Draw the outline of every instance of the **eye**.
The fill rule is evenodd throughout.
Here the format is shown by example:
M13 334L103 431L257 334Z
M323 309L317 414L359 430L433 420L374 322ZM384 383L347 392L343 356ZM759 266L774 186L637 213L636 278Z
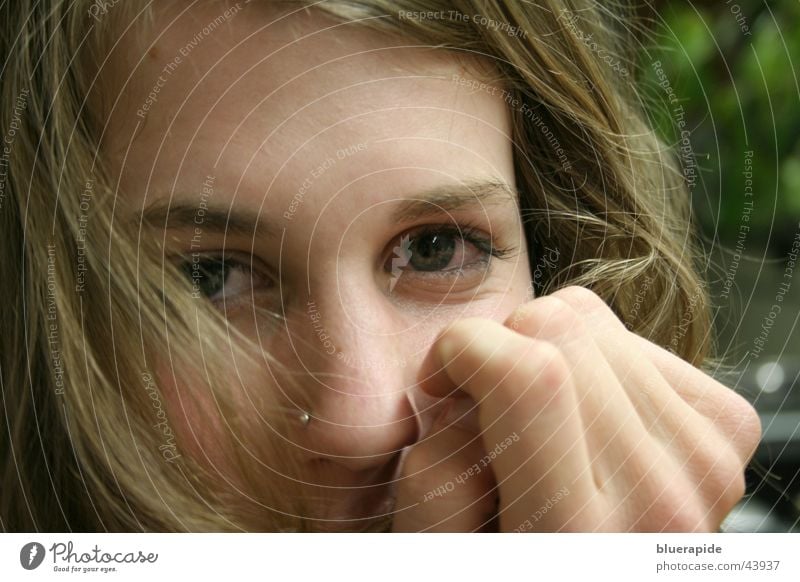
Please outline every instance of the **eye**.
M453 232L449 227L436 230L427 230L419 232L407 238L408 244L404 246L402 237L399 253L400 263L407 261L407 266L400 265L406 270L412 270L422 272L436 272L473 266L477 263L485 263L490 253L486 251L485 246L488 242L475 236L469 237L464 233Z
M252 258L237 257L230 255L206 255L199 253L193 253L179 264L179 268L186 276L192 286L192 296L197 298L204 297L215 303L227 303L247 300L252 293L256 293L272 286L270 278L262 274L252 267Z
M451 292L467 286L477 284L484 277L493 257L504 258L513 251L509 248L502 248L494 242L490 235L474 227L449 224L421 227L401 236L392 247L392 253L385 266L386 271L390 273L390 292L398 283L402 286L418 282L431 290L440 285L447 286L440 290Z
M414 239L409 246L408 250L409 258L409 265L417 271L437 271L445 269L451 264L458 245L455 237L449 234L435 233L427 233Z

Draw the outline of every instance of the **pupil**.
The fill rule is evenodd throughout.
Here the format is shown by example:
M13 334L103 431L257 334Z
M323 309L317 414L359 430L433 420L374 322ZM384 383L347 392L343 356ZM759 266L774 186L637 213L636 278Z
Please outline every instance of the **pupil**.
M435 271L442 270L449 265L455 252L455 242L454 238L450 236L434 235L425 235L414 240L410 248L411 254L410 263L415 270L422 271Z
M230 264L216 259L202 259L196 262L188 261L182 265L182 269L189 279L195 289L207 297L211 297L222 291L230 269Z

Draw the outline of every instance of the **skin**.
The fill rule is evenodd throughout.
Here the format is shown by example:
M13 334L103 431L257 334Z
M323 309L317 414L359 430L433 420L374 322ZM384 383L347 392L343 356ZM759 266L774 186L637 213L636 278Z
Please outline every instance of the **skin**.
M123 35L103 84L110 110L104 148L119 179L122 200L130 217L176 205L256 215L263 223L240 232L203 226L198 248L190 245L195 225L157 222L149 227L164 241L166 259L178 263L193 251L241 261L212 303L237 329L291 370L309 374L299 394L281 373L246 364L236 367L248 388L276 394L289 407L304 399L314 418L306 427L297 422L288 435L296 456L326 500L308 511L321 529L357 528L394 505L394 530L713 530L743 493L743 469L759 438L758 418L743 399L681 360L631 333L591 291L572 288L531 301L529 257L516 204L509 115L498 92L474 91L452 81L454 75L478 80L477 68L443 52L403 48L403 42L354 27L329 29L334 23L313 12L296 14L267 29L277 13L249 4L196 46L161 82L155 100L147 97L168 64L226 5L210 2L183 12L159 6L152 29L142 36ZM405 239L419 246L432 230L457 248L444 271L415 269L417 257L392 274L392 260ZM191 452L225 474L225 457L211 433L191 430L198 422L191 414L174 414L177 432L191 436ZM431 191L466 190L469 204L445 212L443 199L421 204L425 216L396 216L407 200L430 200ZM514 440L486 466L443 495L427 499L429 493L467 471L513 434ZM451 230L468 226L507 253L493 258ZM161 373L162 384L175 394L188 387L178 374ZM493 199L478 199L465 185L491 181ZM561 487L570 493L534 521L533 517ZM262 309L284 310L286 320L276 329ZM487 521L499 505L499 520Z

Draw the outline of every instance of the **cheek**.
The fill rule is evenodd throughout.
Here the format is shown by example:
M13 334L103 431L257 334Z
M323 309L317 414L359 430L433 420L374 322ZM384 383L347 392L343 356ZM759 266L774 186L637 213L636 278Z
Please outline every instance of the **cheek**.
M181 454L188 456L214 474L218 473L233 481L238 481L232 461L233 455L227 443L235 447L235 441L217 405L206 380L194 369L176 371L174 375L170 366L160 366L156 371L168 415L168 420L175 435ZM243 410L247 406L244 395L238 390L231 390L232 394L240 395L232 410ZM235 377L235 372L231 371L230 377Z
M221 429L221 422L216 412L213 400L209 391L198 389L203 385L198 378L192 378L194 373L184 374L178 373L174 375L168 366L160 366L156 372L168 412L169 421L176 435L182 453L190 456L202 464L214 463L222 457L219 444Z

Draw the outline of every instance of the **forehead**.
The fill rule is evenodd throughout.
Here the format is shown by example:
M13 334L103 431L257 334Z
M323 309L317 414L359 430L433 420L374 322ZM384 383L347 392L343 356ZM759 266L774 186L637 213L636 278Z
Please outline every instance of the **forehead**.
M481 176L513 180L509 120L499 91L470 89L462 80L473 77L475 68L452 53L418 46L418 42L381 34L357 24L336 22L316 11L278 12L261 4L205 2L188 9L158 8L146 33L123 37L125 59L120 69L130 71L111 119L107 139L127 190L137 199L147 191L200 190L208 175L229 198L234 191L272 193L273 198L290 197L309 179L324 172L327 194L358 183L352 194L371 192L377 183L388 196L446 180Z

